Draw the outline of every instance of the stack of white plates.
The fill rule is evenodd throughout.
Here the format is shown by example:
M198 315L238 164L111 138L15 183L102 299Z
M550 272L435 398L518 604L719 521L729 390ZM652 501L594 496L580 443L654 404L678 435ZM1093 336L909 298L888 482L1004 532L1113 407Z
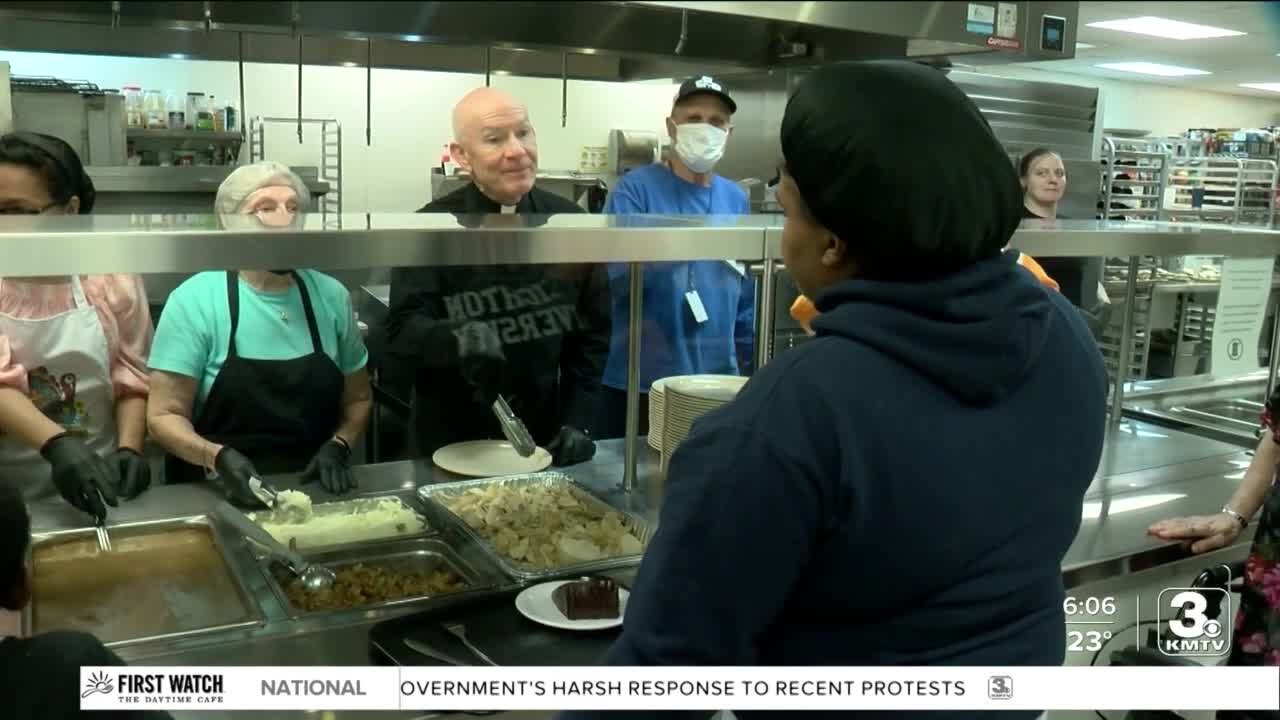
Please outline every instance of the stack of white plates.
M652 446L654 437L661 439L656 447L662 454L662 468L664 472L671 456L690 431L693 423L697 418L732 400L746 383L748 378L726 375L692 375L665 378L661 382L661 409L655 426L651 413L650 442ZM654 398L651 389L650 408L654 407Z
M666 405L666 387L668 382L677 379L690 379L724 383L739 388L746 382L746 378L729 375L700 374L696 375L671 376L656 380L652 383L649 394L649 425L648 444L654 449L661 452L663 445L663 428L665 423Z

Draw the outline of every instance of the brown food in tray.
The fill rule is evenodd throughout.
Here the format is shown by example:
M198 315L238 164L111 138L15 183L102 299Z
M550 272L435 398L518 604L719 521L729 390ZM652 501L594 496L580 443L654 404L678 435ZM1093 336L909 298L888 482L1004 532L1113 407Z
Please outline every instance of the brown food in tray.
M194 526L116 533L112 552L100 552L95 537L55 540L37 545L32 552L35 592L32 608L34 631L71 630L90 632L107 643L239 623L252 619L207 526Z
M616 583L609 578L595 577L564 583L553 590L552 595L553 602L563 615L570 620L616 619L620 614L619 590Z
M307 611L350 609L383 602L451 593L467 589L467 583L452 571L442 570L429 573L399 572L380 567L359 563L335 569L336 581L332 588L313 592L305 589L296 577L282 581L289 601L295 608Z

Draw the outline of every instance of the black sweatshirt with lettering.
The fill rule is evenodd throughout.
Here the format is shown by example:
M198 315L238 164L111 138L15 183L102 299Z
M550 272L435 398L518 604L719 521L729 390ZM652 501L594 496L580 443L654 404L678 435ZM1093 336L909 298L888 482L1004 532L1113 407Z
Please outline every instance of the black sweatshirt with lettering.
M478 403L459 371L455 330L472 321L488 322L502 342L508 368L499 389L540 445L547 444L564 424L586 431L593 419L611 334L609 281L603 265L510 265L395 268L391 277L391 305L386 327L388 361L415 369L412 426L416 453L427 456L443 445L461 441L504 437L491 409ZM422 207L418 212L455 213L466 226L486 222L480 215L500 213L501 208L471 184ZM535 188L516 205L516 215L544 215L585 212L570 200Z

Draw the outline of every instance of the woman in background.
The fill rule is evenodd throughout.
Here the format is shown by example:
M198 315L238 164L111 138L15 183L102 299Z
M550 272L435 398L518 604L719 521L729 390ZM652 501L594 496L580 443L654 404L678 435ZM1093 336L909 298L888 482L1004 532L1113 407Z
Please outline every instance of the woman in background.
M372 400L366 365L368 355L351 306L349 291L338 281L317 271L280 269L207 272L189 278L170 296L158 327L152 356L153 392L148 405L148 425L157 442L169 452L165 482L197 481L216 474L234 499L246 505L261 505L249 482L263 474L302 473L305 481L319 479L324 489L334 494L348 493L355 484L349 467L350 449L367 426ZM298 176L279 163L263 162L239 168L220 185L214 205L224 226L256 228L287 227L294 224L310 195Z
M1280 665L1280 494L1273 490L1280 453L1280 389L1276 389L1267 401L1263 419L1267 429L1239 486L1217 514L1166 519L1152 524L1147 533L1162 540L1184 542L1192 553L1200 554L1228 547L1234 543L1256 513L1261 512L1246 564L1244 581L1228 665Z
M0 468L0 483L18 487L29 500L60 494L72 505L103 523L107 505L116 506L118 497L133 498L148 488L151 480L149 467L141 455L145 431L145 407L149 386L146 365L152 337L152 322L141 278L135 274L0 278ZM72 147L55 137L30 133L14 133L0 137L0 215L72 215L92 212L95 190Z

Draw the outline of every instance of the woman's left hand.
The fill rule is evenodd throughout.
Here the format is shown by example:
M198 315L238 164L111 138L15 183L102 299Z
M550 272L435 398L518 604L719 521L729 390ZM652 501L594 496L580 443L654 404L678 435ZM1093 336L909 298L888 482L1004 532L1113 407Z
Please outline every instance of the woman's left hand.
M303 484L309 483L319 479L322 487L327 491L334 494L345 494L355 487L356 483L349 466L350 450L342 443L337 440L330 440L319 449L303 473Z
M120 484L117 491L119 496L124 499L133 499L148 489L151 483L151 475L149 463L138 451L127 447L121 447L110 456L109 461L119 469Z
M1188 545L1192 553L1199 554L1225 547L1234 541L1242 531L1240 523L1233 517L1224 513L1213 515L1195 516L1167 519L1155 523L1148 528L1148 534L1163 540L1180 541Z

